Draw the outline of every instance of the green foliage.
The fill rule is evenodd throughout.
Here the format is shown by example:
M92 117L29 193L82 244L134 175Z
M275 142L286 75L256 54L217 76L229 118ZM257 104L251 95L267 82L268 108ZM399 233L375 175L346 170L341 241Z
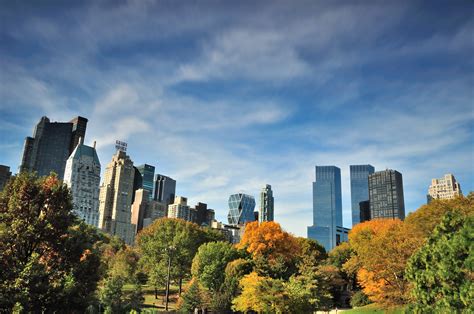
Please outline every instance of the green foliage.
M99 300L106 310L106 312L115 313L121 312L124 306L122 298L124 293L122 291L124 282L121 278L117 277L110 277L105 280L104 284L101 288L99 292Z
M413 285L414 307L415 312L458 312L463 311L470 312L474 311L474 216L464 217L460 211L447 213L426 243L410 260L407 269L407 276Z
M179 309L181 312L190 313L194 312L194 309L203 307L207 304L204 289L200 285L198 280L192 279L189 284L185 291L180 300Z
M353 294L351 298L350 305L353 307L359 307L367 305L371 303L368 297L364 292L359 290Z
M10 180L0 195L0 270L0 308L7 309L20 308L24 311L49 311L59 308L67 312L84 311L94 298L93 294L100 275L99 268L100 264L99 251L97 244L100 238L95 229L77 221L72 211L71 196L67 187L54 176L39 178L32 174L22 173Z
M225 279L225 269L228 263L238 258L240 253L230 244L225 242L211 242L201 245L198 250L198 251L193 260L192 269L192 275L197 278L202 285L213 292L215 292L219 290L223 284Z

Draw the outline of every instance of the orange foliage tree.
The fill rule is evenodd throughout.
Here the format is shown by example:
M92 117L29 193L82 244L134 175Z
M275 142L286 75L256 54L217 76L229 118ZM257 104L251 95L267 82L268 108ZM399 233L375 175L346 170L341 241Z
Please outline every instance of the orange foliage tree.
M359 283L363 288L364 292L371 300L380 304L388 306L403 304L408 303L409 293L409 285L404 275L407 262L414 251L419 248L420 244L419 240L409 229L405 228L403 222L397 219L379 219L362 223L355 226L349 234L349 244L356 254L349 262L359 266L357 277Z
M242 238L237 247L246 251L251 254L256 266L256 270L261 274L270 276L276 278L282 278L289 277L293 271L289 268L297 266L295 260L299 254L300 250L299 244L296 238L290 234L282 230L279 224L275 222L264 222L260 223L255 221L247 224Z

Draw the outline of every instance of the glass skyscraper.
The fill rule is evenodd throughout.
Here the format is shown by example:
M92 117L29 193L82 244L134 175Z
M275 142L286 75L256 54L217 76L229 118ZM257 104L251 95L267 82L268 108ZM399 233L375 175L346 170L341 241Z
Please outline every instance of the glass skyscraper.
M394 219L396 218L404 220L405 216L405 211L403 187L402 174L395 170L387 169L387 170L375 172L369 176L369 191L370 213L371 219L384 218L390 218Z
M142 178L142 188L147 191L148 191L148 197L150 201L151 199L152 201L153 197L154 179L155 167L151 165L145 164L136 167L140 174Z
M316 179L313 183L313 225L308 227L308 238L316 240L325 247L326 251L329 251L337 245L337 227L342 227L342 208L341 177L340 168L333 166L315 166Z
M154 180L154 186L153 199L159 202L164 203L168 205L173 203L175 198L176 184L176 180L164 175L156 174Z
M273 192L271 188L271 185L266 184L264 188L261 190L260 197L260 203L259 220L260 222L269 221L273 221L274 219L274 201Z
M368 180L369 175L374 173L375 170L373 166L369 165L351 165L350 168L351 199L352 217L352 227L361 222L360 215L360 202L369 201Z
M230 225L242 225L248 222L256 220L254 214L254 210L256 203L254 197L243 193L237 193L239 194L234 194L230 196L228 201L229 207L228 220Z

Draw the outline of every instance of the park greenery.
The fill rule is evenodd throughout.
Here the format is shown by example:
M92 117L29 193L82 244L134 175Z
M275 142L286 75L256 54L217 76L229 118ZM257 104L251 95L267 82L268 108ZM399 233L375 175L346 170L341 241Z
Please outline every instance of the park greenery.
M248 222L239 244L229 244L221 232L178 219L158 219L139 233L134 246L127 246L123 242L81 222L73 214L69 189L54 176L39 178L31 174L22 173L13 178L0 193L0 306L5 312L100 313L124 313L144 311L144 287L152 287L155 299L168 285L168 279L175 288L174 297L178 311L189 313L196 310L217 313L310 313L314 311L345 307L360 307L368 304L387 309L403 309L413 313L452 312L474 312L474 194L449 200L434 201L410 214L405 220L373 220L356 225L349 234L349 240L327 253L316 241L291 235L275 222Z

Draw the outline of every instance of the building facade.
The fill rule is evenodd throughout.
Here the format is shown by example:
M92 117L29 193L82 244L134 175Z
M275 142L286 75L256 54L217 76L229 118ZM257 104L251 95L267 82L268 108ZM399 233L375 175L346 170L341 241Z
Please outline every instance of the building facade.
M351 196L352 224L352 227L361 222L360 211L359 203L365 201L369 200L368 181L368 176L376 171L372 165L350 165L350 174Z
M371 219L386 218L399 219L404 220L405 216L405 210L402 174L395 170L387 169L387 170L375 172L374 174L369 175L369 191L370 213Z
M133 162L125 152L118 150L105 170L104 180L100 188L99 201L99 228L108 233L119 237L129 244L133 244L136 227L131 224L131 210L134 176L134 171Z
M176 188L176 181L173 179L164 175L156 174L154 180L154 190L153 199L160 202L168 204L168 205L173 203L175 198Z
M148 194L149 200L153 200L154 179L155 167L151 165L145 164L136 167L141 176L142 180L142 188L148 191Z
M213 209L209 209L207 208L207 204L199 202L195 207L190 209L192 213L193 218L191 221L201 226L211 226L212 222L213 221L215 217L215 213Z
M254 221L255 219L254 210L256 205L255 200L253 196L242 193L238 193L230 196L228 201L229 207L228 220L229 224L234 225L243 225L248 222Z
M260 194L260 202L259 219L257 219L261 222L268 221L274 221L274 201L273 192L270 185L267 184L261 191Z
M315 182L313 182L313 225L308 227L308 238L316 240L325 247L326 251L329 251L337 245L337 227L342 228L342 204L341 177L340 168L333 166L315 166Z
M177 196L172 204L168 205L168 212L167 217L170 218L177 218L182 219L187 221L191 221L195 219L191 213L190 208L187 203L187 198L185 197Z
M452 174L445 174L444 177L437 179L433 179L429 188L427 198L428 203L435 199L452 199L458 196L462 195L462 193L460 185Z
M44 116L40 120L34 130L33 137L27 137L25 140L21 165L20 166L20 171L36 172L40 176L46 176L53 172L57 174L59 179L63 179L67 159L78 144L83 142L85 136L88 119L81 117L77 117L68 122L50 122L49 118Z
M88 224L93 226L98 227L99 213L99 192L101 165L95 147L95 142L93 148L80 143L76 147L73 152L67 160L64 175L64 181L71 190L73 201L73 208L76 215Z
M10 179L11 175L10 167L4 165L0 165L0 191L2 191L9 179Z
M165 204L149 199L149 194L148 190L142 189L138 189L135 193L135 200L132 205L131 212L131 223L136 226L136 233L137 233L152 223L154 220L166 217L167 213L167 207Z
M371 220L370 211L370 201L366 200L368 201L363 201L359 203L360 215L360 223Z

